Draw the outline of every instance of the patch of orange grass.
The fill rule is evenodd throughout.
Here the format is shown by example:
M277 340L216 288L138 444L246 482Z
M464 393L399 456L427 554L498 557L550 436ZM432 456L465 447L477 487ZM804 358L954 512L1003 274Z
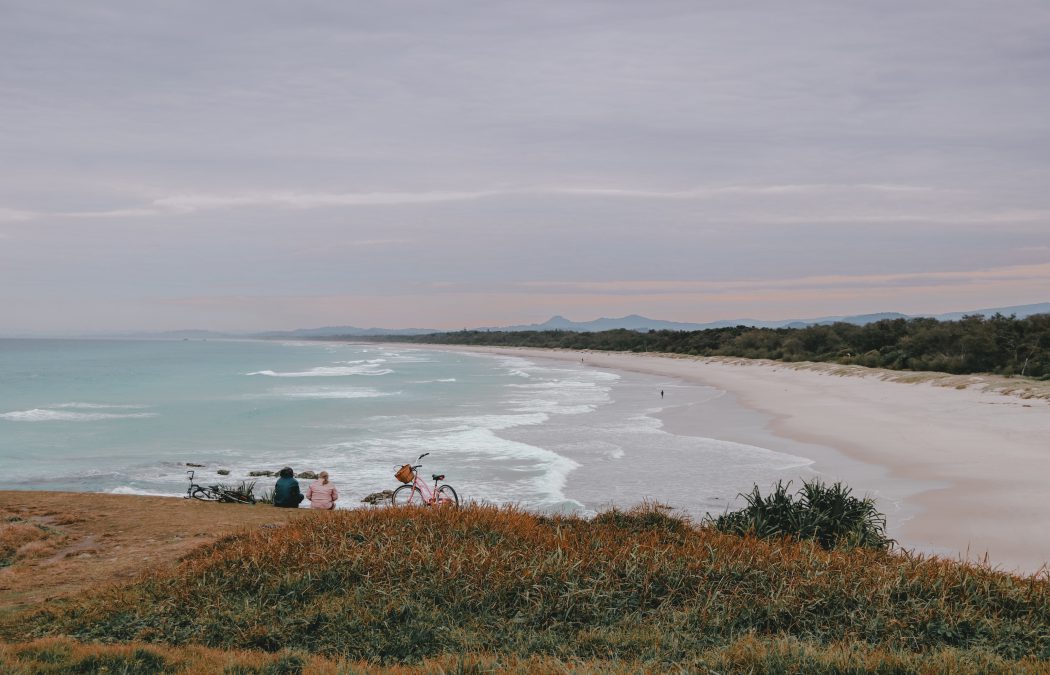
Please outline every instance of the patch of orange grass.
M922 674L1008 672L1031 674L1050 673L1050 664L1029 658L1013 664L992 657L978 658L950 649L920 656L896 653L865 645L836 644L823 648L790 639L764 640L749 634L722 648L708 649L694 659L663 668L631 659L564 659L548 656L525 657L490 653L448 654L427 658L416 664L379 665L368 661L350 661L286 650L275 654L255 651L214 649L198 646L173 647L140 643L121 645L86 644L67 638L46 638L24 643L0 644L0 666L7 675L55 675L73 672L121 672L148 675L158 672L173 675L197 675L201 673L237 673L244 675L279 673L301 673L313 675L442 675L449 673L503 673L509 675L558 674L571 675L620 675L659 672L910 672Z
M1021 578L977 566L869 549L826 551L814 543L737 537L685 522L653 510L599 516L593 520L540 516L511 508L473 507L462 509L377 509L298 517L281 528L248 530L199 549L173 569L155 572L130 585L100 589L70 604L25 619L12 629L17 635L63 634L91 640L126 641L277 651L291 646L333 657L413 664L451 654L474 653L521 657L555 657L563 661L612 658L662 664L701 659L736 645L743 635L753 635L767 645L802 644L770 650L772 660L785 649L799 658L830 658L834 650L905 662L914 656L950 653L976 663L1045 658L1050 654L1050 582L1045 574Z
M0 567L10 564L17 560L32 556L50 547L41 541L53 537L52 533L32 523L18 521L12 522L0 522Z

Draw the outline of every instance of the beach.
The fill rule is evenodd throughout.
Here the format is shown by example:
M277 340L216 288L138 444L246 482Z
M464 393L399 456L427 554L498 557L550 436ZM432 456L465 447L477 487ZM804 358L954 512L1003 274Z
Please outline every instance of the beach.
M1037 572L1050 558L1050 529L1044 523L1050 500L1042 482L1050 472L1050 382L991 376L892 371L841 365L649 354L357 342L45 342L17 344L7 371L26 380L0 407L9 470L4 478L13 502L50 501L43 491L182 496L190 462L202 480L251 481L250 471L288 466L332 472L345 497L340 508L355 508L361 496L396 485L392 468L427 452L426 468L445 475L467 502L514 504L536 511L590 516L613 507L628 508L646 501L663 503L694 519L743 506L738 494L788 481L796 491L804 480L842 481L858 496L870 496L887 519L887 533L908 551L987 563L1004 571ZM125 378L129 358L151 369Z
M890 519L901 517L890 528L903 547L954 559L984 562L1004 571L1035 573L1050 560L1050 496L1045 484L1050 472L1050 408L1046 383L989 376L953 376L937 373L915 373L822 364L795 364L758 360L511 348L474 348L457 346L444 348L582 363L597 368L640 373L719 388L732 397L720 407L670 409L661 416L667 431L753 445L808 457L825 479L843 481L859 493L872 491L894 503L892 509L880 498L880 506ZM747 416L735 411L736 403L758 415Z

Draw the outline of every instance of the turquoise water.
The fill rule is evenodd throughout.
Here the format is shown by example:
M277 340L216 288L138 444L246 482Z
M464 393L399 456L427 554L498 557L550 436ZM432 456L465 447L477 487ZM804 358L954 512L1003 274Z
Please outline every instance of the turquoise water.
M384 345L269 341L0 340L0 489L34 489L177 495L185 492L187 463L204 464L197 471L202 481L220 480L217 469L230 469L229 481L241 480L252 470L275 470L288 464L297 470L328 470L347 496L342 505L352 505L367 492L394 487L393 468L427 451L423 472L445 473L464 499L515 503L546 510L587 511L610 503L627 504L655 496L691 511L717 510L749 484L795 476L810 463L803 458L713 439L665 434L655 416L664 405L653 393L673 387L675 404L702 404L721 392L652 377L603 371L575 364ZM685 463L698 467L696 479L676 492L656 494L646 471Z

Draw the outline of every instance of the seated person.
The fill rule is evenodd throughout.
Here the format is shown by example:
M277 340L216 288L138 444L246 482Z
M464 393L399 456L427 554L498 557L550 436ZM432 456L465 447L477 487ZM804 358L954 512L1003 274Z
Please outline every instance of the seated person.
M294 471L289 467L285 467L278 472L279 477L275 485L273 493L273 504L276 507L289 508L297 508L304 498L297 481L294 477Z
M327 471L321 471L318 475L318 479L309 486L307 490L306 497L310 500L312 509L333 510L339 497L337 489L329 480L329 475Z

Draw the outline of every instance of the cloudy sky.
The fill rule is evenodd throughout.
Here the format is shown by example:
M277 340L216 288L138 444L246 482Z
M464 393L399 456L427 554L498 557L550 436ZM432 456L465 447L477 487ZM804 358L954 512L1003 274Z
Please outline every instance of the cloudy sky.
M542 321L557 313L579 320L636 313L682 322L747 317L778 319L880 311L928 313L1050 301L1050 5L1043 0L800 2L715 0L350 2L346 0L212 2L0 0L0 333L183 328L256 329L338 325L451 328Z

